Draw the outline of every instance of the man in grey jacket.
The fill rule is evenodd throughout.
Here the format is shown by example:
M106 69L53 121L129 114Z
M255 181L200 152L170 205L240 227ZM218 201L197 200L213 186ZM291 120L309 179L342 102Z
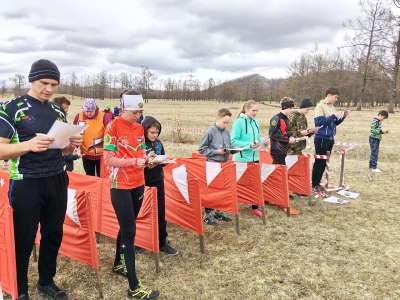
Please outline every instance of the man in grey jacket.
M230 134L227 128L230 124L232 115L230 111L226 108L218 109L217 118L215 124L209 128L203 137L201 143L199 147L199 151L202 155L206 156L208 161L217 162L226 162L229 157L229 150L231 147L231 141ZM224 221L230 221L232 220L229 216L222 212L218 211L214 213L214 210L209 208L205 208L205 215L204 220L205 224L210 225L216 224L215 218L216 219Z

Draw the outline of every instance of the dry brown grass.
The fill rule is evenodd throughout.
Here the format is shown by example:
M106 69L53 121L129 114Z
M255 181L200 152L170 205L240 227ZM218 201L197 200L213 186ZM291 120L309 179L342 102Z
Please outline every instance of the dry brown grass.
M152 258L149 254L139 255L137 261L139 278L147 285L159 289L162 295L160 299L400 299L399 248L400 235L399 216L400 212L399 189L400 165L398 147L400 136L400 115L391 116L383 125L392 132L383 138L379 165L385 171L371 183L367 181L368 157L369 153L368 140L369 123L376 111L352 112L348 120L339 127L337 141L360 143L360 147L351 153L346 163L346 180L353 190L361 193L361 198L345 206L336 206L320 203L315 207L308 207L305 199L297 199L293 201L294 206L300 208L301 214L295 218L287 218L284 213L273 208L267 208L267 226L249 216L247 207L241 207L241 223L242 235L238 238L234 232L233 224L220 224L214 227L206 227L206 254L203 258L199 253L198 241L195 235L175 226L169 226L169 237L181 253L178 257L170 258L162 256L162 271L156 276ZM189 156L197 147L197 143L185 144L172 144L170 131L166 128L172 126L177 118L187 127L207 128L213 121L215 111L223 104L211 103L193 103L152 101L146 108L146 114L156 116L166 127L161 136L170 155ZM88 268L61 257L56 280L59 284L67 289L72 299L97 299L94 273ZM114 254L114 244L109 240L98 245L102 267L102 279L106 299L125 299L127 284L125 279L115 276L110 272ZM262 106L259 118L262 122L262 130L266 135L266 124L275 112L270 107ZM30 283L33 299L38 299L34 291L37 265L32 263L30 274ZM75 100L71 112L78 112L80 101ZM227 104L236 114L241 104ZM333 166L337 172L337 157Z

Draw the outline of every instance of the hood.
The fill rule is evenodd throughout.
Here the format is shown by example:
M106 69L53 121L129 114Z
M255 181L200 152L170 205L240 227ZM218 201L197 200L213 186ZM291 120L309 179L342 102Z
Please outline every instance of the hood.
M146 141L147 141L147 132L150 127L155 123L159 125L160 129L159 135L161 134L161 130L162 128L161 124L158 120L153 117L149 116L147 116L143 119L142 124L144 131L144 133Z

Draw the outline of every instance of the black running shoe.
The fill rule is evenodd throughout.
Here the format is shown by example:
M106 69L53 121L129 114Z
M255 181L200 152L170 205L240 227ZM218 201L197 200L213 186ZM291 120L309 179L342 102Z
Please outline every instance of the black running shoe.
M46 299L53 300L68 300L68 297L65 291L61 289L56 285L53 283L49 285L42 285L38 284L37 287L38 292L40 296Z
M205 224L210 225L215 225L216 223L215 219L213 215L214 214L209 213L205 214L205 215L203 220Z
M128 276L126 268L127 267L123 264L121 263L118 265L113 266L112 271L114 273L118 275L120 275L124 277L127 277Z
M179 254L179 252L169 244L168 240L166 243L166 244L160 247L160 251L164 253L169 256L175 256Z
M135 255L136 254L143 254L145 251L146 250L142 248L137 246L134 246Z
M219 211L217 211L216 213L215 211L214 217L215 219L223 221L228 222L232 221L232 218L228 215L223 212Z
M18 300L29 300L30 298L28 293L23 293L19 295L17 299Z
M128 289L128 294L127 292L128 298L147 300L155 299L159 297L159 292L155 290L152 290L148 288L142 286L140 282L139 282L138 286L134 289Z

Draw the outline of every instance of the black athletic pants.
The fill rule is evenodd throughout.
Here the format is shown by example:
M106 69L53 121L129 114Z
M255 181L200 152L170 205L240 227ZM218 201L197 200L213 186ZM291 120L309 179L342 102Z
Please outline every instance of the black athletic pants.
M58 251L62 240L63 230L63 226L67 205L67 195L68 175L64 172L54 176L42 178L28 178L20 180L10 180L9 200L13 208L14 228L16 257L17 279L19 295L28 291L28 272L29 260L33 247L39 222L41 237L38 266L39 276L39 284L44 285L51 284L56 273L56 267Z
M152 187L157 187L157 191L158 213L158 217L159 239L159 246L162 247L166 245L168 233L167 235L167 223L165 217L165 195L164 180L153 182L146 185Z
M282 165L286 165L286 163L285 159L287 155L285 154L287 153L280 153L272 152L271 155L273 159L273 164Z
M86 175L95 176L100 177L100 159L96 160L93 160L82 157L83 165Z
M143 201L144 191L144 185L136 188L127 190L119 189L111 189L111 196L112 204L116 214L120 228L117 239L116 246L116 253L114 266L121 264L121 258L123 257L127 271L130 290L136 288L138 284L135 267L135 261L134 242L136 231L136 219L140 210Z
M312 184L313 188L318 187L320 184L326 165L326 160L322 159L315 159L312 172ZM316 155L327 155L327 151L331 152L335 141L327 139L315 138L314 141Z

